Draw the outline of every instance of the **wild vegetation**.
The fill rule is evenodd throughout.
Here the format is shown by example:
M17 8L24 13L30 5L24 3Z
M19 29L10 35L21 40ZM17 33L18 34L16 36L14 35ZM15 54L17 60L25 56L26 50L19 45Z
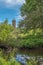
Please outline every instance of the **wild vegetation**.
M20 39L21 41L20 40L20 45L21 45L25 47L39 47L43 46L43 1L41 0L26 0L26 2L21 8L21 16L25 18L24 19L20 21L22 22L19 22L19 27L22 33L21 33L19 41ZM25 43L24 44L24 42L25 42Z
M3 43L11 44L12 46L16 46L23 47L21 46L28 47L26 46L31 47L38 47L43 46L43 1L41 0L26 0L26 3L22 5L24 6L21 7L21 16L25 18L24 19L20 21L17 28L14 28L13 25L9 24L8 25L8 20L7 19L2 23L0 23L0 42ZM13 22L14 22L14 21L13 20ZM17 42L17 40L18 40L18 41ZM20 42L20 40L21 40L21 41Z
M4 44L4 45L8 45L11 46L14 49L16 47L16 48L37 48L37 47L43 47L43 0L26 0L25 4L24 3L20 10L21 10L21 15L23 17L23 20L20 21L20 22L18 23L18 27L16 27L15 26L8 23L8 20L7 19L3 23L0 23L0 47L2 49L1 43L3 45ZM14 60L9 60L9 56L11 59L15 55L11 52L11 54L9 53L10 55L7 56L6 55L3 55L2 51L0 51L0 65L17 65L17 64L20 65L20 63L16 62L15 57ZM33 60L30 60L27 65L38 65L36 60L33 61ZM15 51L12 51L15 52ZM14 21L13 22L14 22ZM6 57L5 56L6 56ZM33 63L34 62L34 63Z

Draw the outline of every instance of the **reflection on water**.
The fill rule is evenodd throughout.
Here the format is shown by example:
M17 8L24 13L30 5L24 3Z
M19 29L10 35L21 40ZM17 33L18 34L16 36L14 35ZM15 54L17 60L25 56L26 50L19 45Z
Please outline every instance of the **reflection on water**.
M16 60L22 64L26 65L26 60L24 56L17 54L16 56Z
M33 56L43 56L43 48L34 48L36 49L32 48L34 49L18 49L20 50L16 53L23 54Z
M31 62L32 64L31 65L43 65L43 49L37 49L39 50L35 49L36 50L32 49L33 50L29 49L31 50L19 50L19 52L17 52L16 56L16 60L22 64L23 65L27 65L27 62ZM35 63L36 63L37 64L35 64ZM29 65L29 64L28 63L28 65Z
M27 65L27 61L33 60L31 61L37 61L37 65L43 65L43 57L41 56L35 56L37 57L33 56L23 55L17 54L16 56L16 60L22 64L25 65Z

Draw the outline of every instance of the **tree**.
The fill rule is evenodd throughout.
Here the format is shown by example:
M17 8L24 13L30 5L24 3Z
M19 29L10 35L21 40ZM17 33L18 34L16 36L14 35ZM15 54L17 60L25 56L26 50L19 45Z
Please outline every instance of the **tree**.
M8 19L5 19L4 23L7 24L8 24Z
M24 20L26 22L22 24L25 24L25 27L27 31L30 29L34 29L34 33L36 28L40 28L43 29L43 0L26 0L26 3L22 5L24 6L21 7L21 16L26 16Z
M7 40L11 32L14 30L13 26L12 26L6 22L8 21L6 19L3 24L2 22L0 25L0 43L5 43Z

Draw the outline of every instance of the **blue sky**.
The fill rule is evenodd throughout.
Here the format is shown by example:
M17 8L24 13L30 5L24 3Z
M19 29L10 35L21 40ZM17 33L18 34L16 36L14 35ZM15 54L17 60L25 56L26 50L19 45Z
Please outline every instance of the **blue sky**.
M20 8L23 4L24 2L25 4L25 0L1 0L0 3L0 22L3 22L7 17L9 21L10 24L13 18L14 19L15 19L18 24L18 22L19 20L23 18L21 17L20 12Z

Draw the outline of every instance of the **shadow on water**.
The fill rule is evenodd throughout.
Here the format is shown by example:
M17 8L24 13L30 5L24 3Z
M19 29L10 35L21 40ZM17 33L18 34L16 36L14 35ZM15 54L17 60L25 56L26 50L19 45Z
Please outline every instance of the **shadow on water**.
M21 48L23 49L18 49L20 50L16 53L23 54L33 56L43 56L43 48L33 48L29 49Z

